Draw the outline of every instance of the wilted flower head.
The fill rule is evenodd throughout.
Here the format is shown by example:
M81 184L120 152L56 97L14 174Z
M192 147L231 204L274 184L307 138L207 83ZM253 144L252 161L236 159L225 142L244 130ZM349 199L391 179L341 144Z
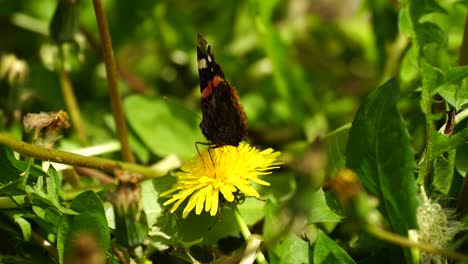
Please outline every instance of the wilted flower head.
M31 134L30 137L30 143L41 143L47 148L52 148L56 141L60 135L60 131L64 128L69 128L70 126L68 120L68 114L61 110L57 112L52 112L44 113L46 112L36 113L29 113L24 117L23 122L26 132Z
M177 181L175 185L169 190L160 195L165 196L172 195L163 205L173 204L170 212L173 212L189 197L188 201L182 216L184 219L195 207L195 213L200 214L203 208L213 216L218 212L220 193L226 201L230 202L234 201L234 195L237 191L241 191L248 196L259 197L258 193L251 185L252 181L262 185L268 185L270 184L258 178L259 176L269 174L271 169L277 168L280 163L277 159L281 152L274 152L272 148L261 151L245 143L241 143L238 147L228 145L216 148L206 150L196 156L191 160L182 165L181 171L176 173Z

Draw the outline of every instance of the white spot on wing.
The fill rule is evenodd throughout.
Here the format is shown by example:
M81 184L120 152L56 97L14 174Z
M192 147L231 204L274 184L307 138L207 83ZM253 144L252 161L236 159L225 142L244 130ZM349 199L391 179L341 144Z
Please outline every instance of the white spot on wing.
M207 62L205 58L201 58L203 59L198 60L198 68L199 70L207 68Z
M210 62L211 64L212 60L212 59L210 55L207 56L208 62Z

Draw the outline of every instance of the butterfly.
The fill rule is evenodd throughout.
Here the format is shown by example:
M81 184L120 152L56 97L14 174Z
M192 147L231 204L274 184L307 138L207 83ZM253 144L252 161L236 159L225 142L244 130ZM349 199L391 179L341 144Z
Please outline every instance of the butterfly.
M210 46L207 43L203 36L199 33L197 37L197 54L200 83L202 110L202 119L200 126L202 133L208 139L210 147L218 147L226 145L238 146L241 141L247 138L247 118L242 106L239 101L239 97L235 88L228 83L221 68L216 62Z

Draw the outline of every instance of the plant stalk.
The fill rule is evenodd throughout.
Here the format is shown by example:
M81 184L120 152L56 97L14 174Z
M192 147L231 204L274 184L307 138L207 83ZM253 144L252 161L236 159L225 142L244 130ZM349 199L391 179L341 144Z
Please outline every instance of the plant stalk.
M29 144L14 138L5 133L0 133L0 145L4 145L16 152L29 157L33 157L40 160L51 161L75 166L79 166L99 169L113 173L115 169L121 169L141 174L144 179L156 178L164 176L167 172L167 170L158 170L143 166L131 163L118 161L97 157L90 157L63 151L48 149L35 145Z
M242 235L246 242L247 241L248 241L250 236L252 235L248 227L240 214L239 210L237 206L234 206L233 209L234 214ZM265 257L259 248L256 258L257 263L262 264L268 264L268 263Z
M413 241L405 237L398 235L377 227L367 227L366 230L367 232L375 237L387 242L404 247L412 248L416 248L423 251L439 255L444 256L448 258L459 260L468 260L468 256L455 252L447 250L434 247L431 245Z
M123 160L129 162L134 162L134 158L130 146L128 136L128 131L125 120L122 103L118 89L118 82L117 69L114 57L107 21L101 0L93 0L94 7L98 28L102 43L102 52L106 68L106 76L107 76L109 92L114 120L116 125L116 129L119 140L121 144L121 155Z
M71 82L64 66L65 62L64 56L63 45L59 45L60 61L58 71L59 76L60 80L60 84L66 105L69 113L73 127L77 133L79 141L83 145L87 145L88 141L87 138L87 134L81 114L78 105L73 89Z

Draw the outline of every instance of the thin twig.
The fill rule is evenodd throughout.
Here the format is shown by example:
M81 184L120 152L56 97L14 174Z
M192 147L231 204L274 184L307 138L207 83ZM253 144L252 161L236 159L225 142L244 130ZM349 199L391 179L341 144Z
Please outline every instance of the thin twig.
M134 158L130 146L128 136L128 132L123 111L122 103L118 89L118 81L117 70L112 47L110 35L105 14L101 0L93 0L94 7L98 28L102 43L103 56L106 68L106 73L113 115L119 140L122 148L121 150L122 160L129 162L134 162Z

